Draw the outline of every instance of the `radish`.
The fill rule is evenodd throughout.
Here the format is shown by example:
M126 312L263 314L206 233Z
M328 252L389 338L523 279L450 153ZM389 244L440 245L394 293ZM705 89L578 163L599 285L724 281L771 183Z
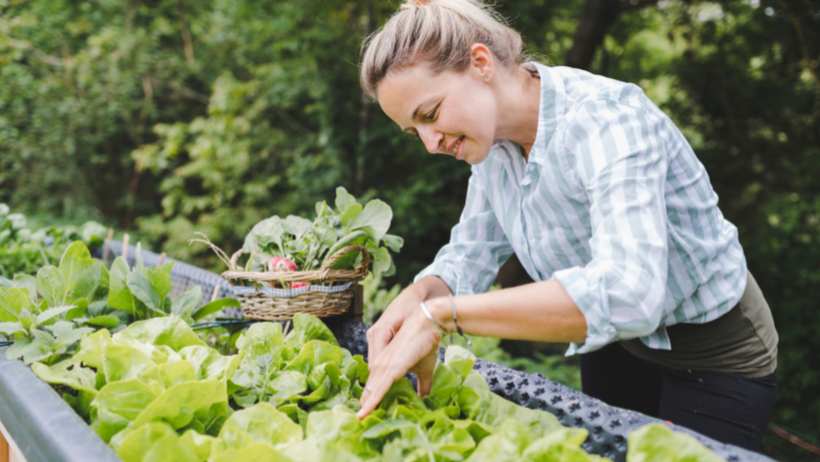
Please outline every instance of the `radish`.
M285 257L280 256L276 256L272 257L268 265L269 271L274 272L289 272L298 270L295 262ZM291 288L300 288L309 286L308 282L292 282L290 285Z
M297 267L296 263L286 257L276 256L272 257L268 265L269 271L274 272L285 272L296 271Z

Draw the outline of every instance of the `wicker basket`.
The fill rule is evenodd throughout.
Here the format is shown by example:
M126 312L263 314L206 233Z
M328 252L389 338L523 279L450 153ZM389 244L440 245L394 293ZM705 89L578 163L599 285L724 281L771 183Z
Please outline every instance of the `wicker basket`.
M277 321L289 320L297 313L306 313L321 317L343 314L351 307L356 283L367 274L370 262L370 255L363 246L352 245L341 248L334 254L326 258L318 270L308 271L274 272L251 272L239 270L238 259L243 254L242 250L235 252L230 259L229 270L221 274L226 280L254 283L256 290L241 291L234 296L240 300L242 312L247 319ZM360 263L353 269L332 269L333 263L352 252L359 252L362 256ZM285 284L295 282L308 283L307 287L295 289L277 288L277 284ZM263 287L272 286L273 290Z

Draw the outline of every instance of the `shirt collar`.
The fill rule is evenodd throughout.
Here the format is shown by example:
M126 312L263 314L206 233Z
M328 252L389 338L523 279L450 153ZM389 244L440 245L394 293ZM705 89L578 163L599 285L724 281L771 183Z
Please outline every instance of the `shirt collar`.
M540 165L545 163L545 152L556 131L560 117L565 113L564 90L563 81L554 68L547 67L536 62L531 62L538 72L540 77L540 100L537 132L533 146L530 152L528 161Z

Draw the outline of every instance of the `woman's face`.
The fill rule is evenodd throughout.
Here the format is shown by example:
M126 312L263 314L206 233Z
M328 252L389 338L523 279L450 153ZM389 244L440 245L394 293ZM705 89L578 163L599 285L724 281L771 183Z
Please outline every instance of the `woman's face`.
M419 63L406 68L390 72L377 86L377 99L383 111L405 132L419 137L429 153L449 155L471 164L478 164L485 159L495 139L497 106L495 95L488 81L486 69L474 63L462 72L445 71L438 74L433 73L427 63Z

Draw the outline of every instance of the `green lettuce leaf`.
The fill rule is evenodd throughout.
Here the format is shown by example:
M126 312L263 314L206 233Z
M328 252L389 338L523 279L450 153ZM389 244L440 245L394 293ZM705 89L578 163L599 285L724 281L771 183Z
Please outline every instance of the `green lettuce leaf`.
M250 408L234 412L223 425L219 435L221 442L227 447L238 448L255 443L275 446L280 444L303 440L303 429L269 403L259 403Z
M83 366L74 358L70 358L50 366L40 363L33 363L31 366L33 372L42 380L53 385L61 385L69 387L77 391L84 391L92 395L96 395L96 373L91 369Z
M671 462L687 462L691 461L704 462L720 462L724 460L705 447L692 436L678 432L674 432L662 424L649 424L631 432L627 437L627 462L647 462L661 460Z
M0 321L13 322L19 321L21 313L25 311L32 312L35 308L30 296L29 292L26 288L12 287L0 287Z
M119 458L124 462L162 462L166 461L183 462L198 462L206 459L201 456L209 453L208 443L187 434L180 437L173 428L163 422L150 422L118 435L112 444Z
M216 438L212 436L206 435L193 430L186 430L179 440L179 445L192 448L198 459L203 461L208 459L211 453L212 446Z
M149 345L140 345L133 342L110 342L102 347L100 352L102 360L101 369L107 383L136 378L148 370L156 367L156 363L152 356L153 348Z
M134 418L133 425L138 426L144 423L157 420L163 420L176 429L185 428L193 419L196 411L209 408L216 403L228 401L225 381L216 380L203 380L178 383L166 389Z
M42 296L49 306L68 305L74 305L85 307L91 302L95 293L107 276L104 277L105 268L101 261L93 259L84 243L80 241L75 241L68 246L61 257L58 267L50 266L44 266L37 272L36 281L38 293Z
M232 376L239 364L239 355L224 356L212 348L199 345L191 345L182 348L179 352L181 358L190 363L196 372L197 379L227 379Z
M114 338L127 338L156 345L166 345L177 351L187 346L194 345L205 345L205 342L192 330L190 326L181 319L175 316L165 316L167 317L153 318L135 322L116 334Z
M74 359L79 362L96 369L101 369L103 365L105 349L112 340L110 332L104 328L100 330L86 335L81 340L79 351L75 354Z
M378 199L369 200L361 212L350 225L350 229L367 228L374 240L378 241L382 239L389 229L392 218L392 211L388 204Z
M102 387L95 397L91 404L92 408L96 409L98 418L97 422L107 424L100 428L105 430L100 436L106 441L117 431L127 426L129 422L135 420L157 396L157 390L138 379L129 379L109 383Z
M138 303L128 286L128 279L130 272L128 264L124 258L120 256L115 259L110 268L109 281L108 304L113 308L121 310L132 315L138 315Z
M173 263L168 263L163 265L154 267L146 267L139 265L131 272L128 275L127 282L127 286L133 296L152 312L156 315L162 316L168 313L170 309L167 298L172 286L171 272L173 267Z
M332 331L318 318L314 316L302 313L297 313L292 320L293 327L287 336L286 341L290 343L297 349L302 347L303 345L312 340L318 340L337 345L339 345Z

